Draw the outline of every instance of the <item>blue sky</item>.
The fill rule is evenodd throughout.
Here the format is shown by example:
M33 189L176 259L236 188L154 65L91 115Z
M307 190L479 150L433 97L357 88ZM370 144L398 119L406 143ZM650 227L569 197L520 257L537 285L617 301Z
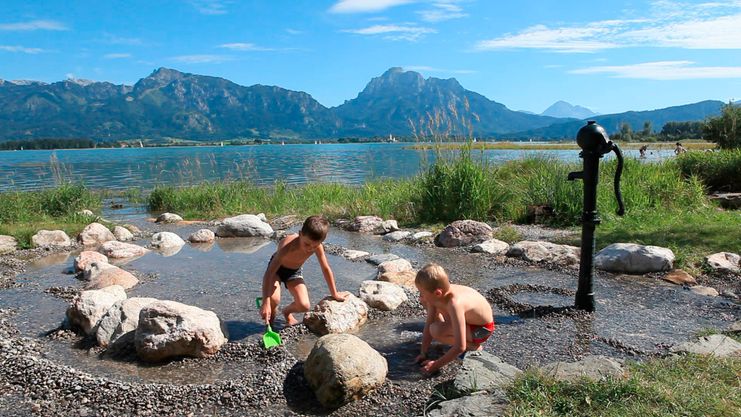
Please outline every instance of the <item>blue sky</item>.
M626 1L378 0L282 0L30 1L4 0L0 17L0 79L29 79L52 82L70 77L131 84L160 67L226 78L242 85L267 84L307 92L325 106L335 106L355 97L370 79L395 66L422 73L425 77L456 78L465 87L514 109L539 113L559 99L604 113L654 109L712 99L727 101L741 99L741 0L709 1Z

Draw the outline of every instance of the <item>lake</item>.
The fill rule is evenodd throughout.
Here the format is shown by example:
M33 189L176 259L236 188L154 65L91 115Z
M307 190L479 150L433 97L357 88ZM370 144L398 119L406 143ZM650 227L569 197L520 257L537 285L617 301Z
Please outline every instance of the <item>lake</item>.
M123 189L135 187L149 189L157 185L185 185L217 180L247 179L261 185L282 181L288 184L301 184L313 182L333 182L351 184L360 184L370 179L411 177L434 158L434 152L406 149L411 143L370 143L366 144L314 144L202 147L122 148L110 149L0 151L0 191L17 190L29 190L54 186L59 179L79 181L94 189ZM494 164L510 160L537 155L578 162L578 150L487 150L473 152ZM647 160L659 160L674 155L670 150L651 152ZM638 150L626 150L625 157L638 157Z

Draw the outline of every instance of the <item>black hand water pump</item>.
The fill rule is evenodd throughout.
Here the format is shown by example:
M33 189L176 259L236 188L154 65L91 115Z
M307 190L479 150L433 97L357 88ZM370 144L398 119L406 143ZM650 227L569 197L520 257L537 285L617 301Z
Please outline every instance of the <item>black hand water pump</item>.
M621 216L624 214L624 206L620 189L620 179L623 167L623 155L617 144L610 141L606 131L594 121L588 121L587 125L582 127L578 132L576 141L582 150L579 155L583 160L583 171L568 173L568 180L582 179L584 184L584 190L582 222L581 252L578 287L575 299L575 308L591 312L595 310L595 305L593 287L593 259L596 242L594 234L595 228L601 221L597 211L597 189L599 174L599 161L604 154L614 151L618 162L614 179L614 188L618 206L617 214Z

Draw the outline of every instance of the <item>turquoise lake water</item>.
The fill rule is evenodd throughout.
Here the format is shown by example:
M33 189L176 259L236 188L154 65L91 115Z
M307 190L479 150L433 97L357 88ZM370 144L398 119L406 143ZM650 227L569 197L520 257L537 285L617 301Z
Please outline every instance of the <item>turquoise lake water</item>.
M369 144L313 144L207 147L183 147L21 151L0 151L0 191L17 190L30 190L57 185L59 178L83 183L94 189L123 189L135 187L149 189L161 184L180 185L196 184L204 181L246 179L261 185L282 181L288 184L301 184L313 182L333 182L351 184L360 184L370 179L407 177L415 175L434 158L434 152L406 149L413 144L395 143L373 143ZM489 150L473 152L493 164L529 156L540 155L570 161L579 161L577 150ZM657 160L672 156L672 151L652 152L647 160ZM638 157L638 151L625 151L626 157Z

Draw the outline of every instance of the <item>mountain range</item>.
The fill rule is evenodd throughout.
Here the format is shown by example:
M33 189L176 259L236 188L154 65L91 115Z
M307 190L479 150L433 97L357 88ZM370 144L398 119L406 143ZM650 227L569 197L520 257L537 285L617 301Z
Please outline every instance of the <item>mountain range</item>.
M658 129L668 121L694 121L719 114L723 102L709 101L651 111L594 116L588 109L558 101L541 115L511 110L504 105L464 88L454 79L425 78L418 73L394 67L370 81L357 97L332 108L323 106L307 93L266 85L242 86L222 78L184 73L173 69L159 68L132 86L73 79L48 84L34 81L0 81L0 140L48 138L90 138L101 141L141 138L178 138L198 140L219 140L239 138L260 138L293 139L402 136L421 135L448 135L507 138L572 138L587 117L594 118L610 132L617 130L622 122L629 122L636 131L648 120ZM564 119L564 115L578 117Z

